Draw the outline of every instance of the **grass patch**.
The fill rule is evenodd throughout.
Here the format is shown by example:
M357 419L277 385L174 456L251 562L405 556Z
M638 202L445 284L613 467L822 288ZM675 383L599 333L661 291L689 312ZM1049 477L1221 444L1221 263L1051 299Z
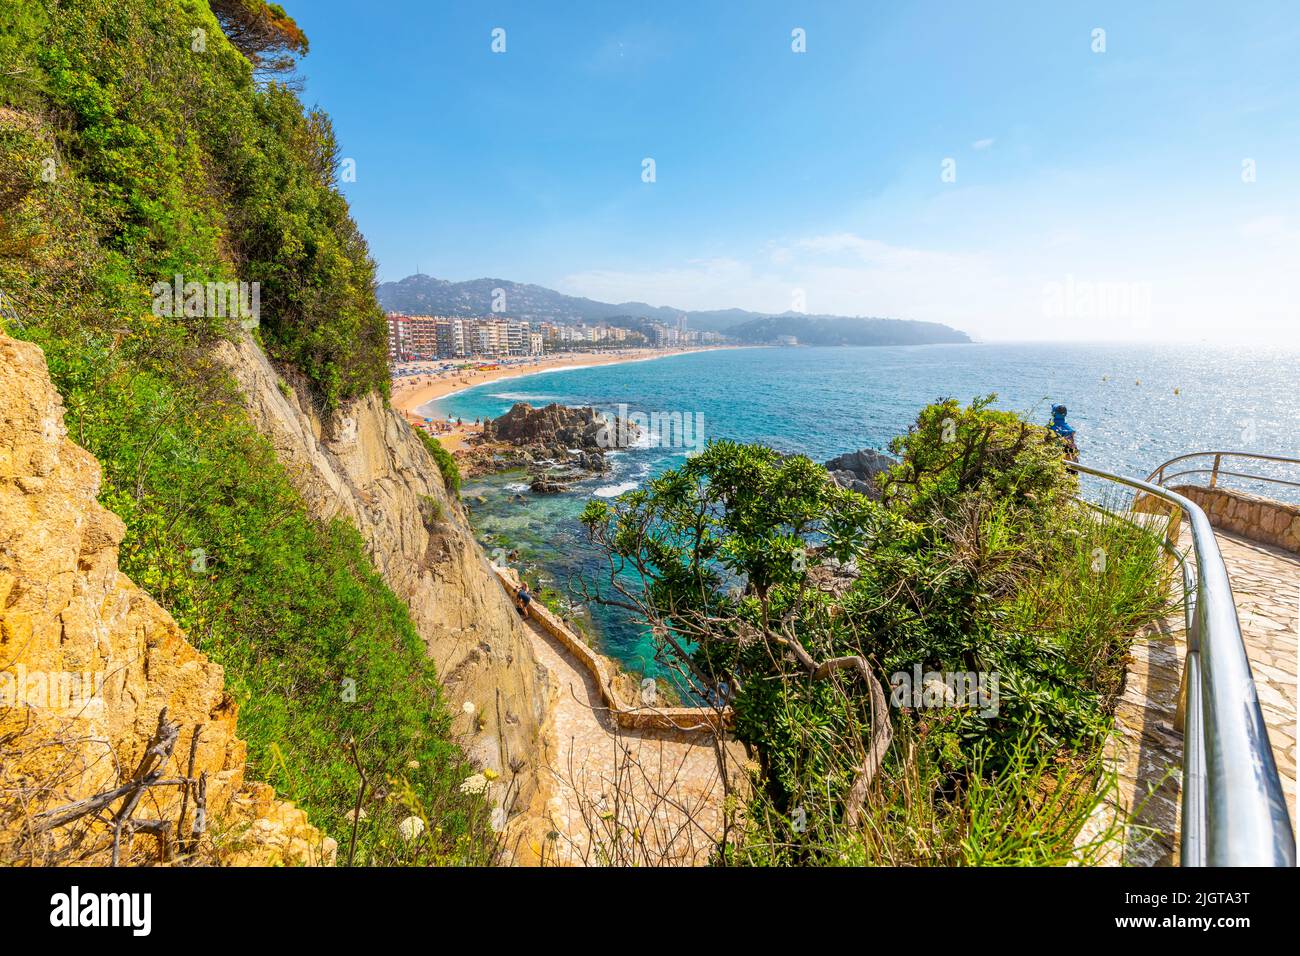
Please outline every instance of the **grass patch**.
M417 428L416 433L437 464L445 486L452 496L459 498L462 480L458 464L452 454L444 448L436 438L428 434L425 430Z

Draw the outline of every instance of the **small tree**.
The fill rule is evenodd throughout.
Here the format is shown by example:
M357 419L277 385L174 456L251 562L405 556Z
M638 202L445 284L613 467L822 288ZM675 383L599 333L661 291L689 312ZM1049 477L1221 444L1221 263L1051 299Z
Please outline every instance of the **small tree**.
M993 408L993 395L965 407L949 399L922 409L915 424L890 447L902 460L883 477L883 504L837 486L824 469L803 456L783 456L769 448L722 441L614 502L592 500L582 516L592 540L607 560L608 587L585 597L627 609L648 622L663 662L678 668L700 698L733 707L735 733L757 757L762 793L749 804L777 858L811 842L799 827L818 825L823 848L859 832L871 813L876 827L892 825L888 809L910 785L908 801L939 799L996 778L1014 787L1028 771L1042 776L1073 752L1088 757L1105 731L1107 701L1096 678L1122 654L1134 623L1150 612L1153 600L1110 591L1078 562L1089 536L1118 533L1072 504L1075 483L1045 429ZM918 667L924 672L995 674L1002 682L999 708L960 703L934 711L884 697L882 678ZM1079 640L1076 607L1087 594L1106 633ZM1148 581L1159 549L1126 539L1136 572ZM867 800L884 778L892 782L869 806ZM885 764L895 734L906 739Z
M256 74L263 77L290 72L294 68L297 58L308 53L308 40L304 33L280 5L259 0L209 0L209 4L223 31L233 44L250 61Z
M991 407L997 396L990 394L964 407L952 397L923 408L907 433L892 440L890 448L902 461L884 477L885 494L912 517L923 519L954 511L958 501L973 491L1014 506L1033 505L1037 510L1059 506L1073 494L1076 483L1066 471L1060 445L1046 429L1027 422L1018 415Z
M769 448L723 441L711 443L702 454L613 503L592 500L582 517L595 544L609 558L611 592L591 598L630 609L650 623L664 659L691 677L697 695L734 707L737 734L756 749L771 795L783 807L799 799L809 775L828 782L846 821L855 820L890 739L890 723L883 688L869 660L869 643L853 620L837 614L835 589L823 587L839 568L850 568L865 557L882 527L896 523L893 516L864 497L837 487L824 469L802 456L783 457Z

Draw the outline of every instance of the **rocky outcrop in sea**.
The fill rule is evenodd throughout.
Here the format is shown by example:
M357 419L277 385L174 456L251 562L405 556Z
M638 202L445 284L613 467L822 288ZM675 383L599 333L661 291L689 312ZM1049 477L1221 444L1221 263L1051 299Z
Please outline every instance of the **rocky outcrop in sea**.
M882 493L876 480L877 476L897 463L895 459L872 449L863 449L843 454L824 463L837 485L857 492L875 500L880 500Z
M620 418L606 416L591 407L570 407L554 404L539 408L520 402L500 417L486 421L475 448L468 451L468 471L479 474L522 467L530 470L530 488L537 493L560 493L576 482L610 470L605 452L630 446L640 437L640 429L636 425Z

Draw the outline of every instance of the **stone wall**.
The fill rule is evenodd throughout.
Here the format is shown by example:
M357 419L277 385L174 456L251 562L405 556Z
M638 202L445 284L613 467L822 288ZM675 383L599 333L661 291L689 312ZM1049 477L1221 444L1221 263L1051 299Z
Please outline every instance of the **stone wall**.
M196 855L199 862L278 864L332 863L336 844L308 825L304 812L277 798L270 786L245 781L246 744L236 736L237 704L224 690L224 670L193 647L171 616L118 570L118 551L125 529L120 519L97 502L101 476L97 460L66 437L62 400L52 385L41 349L0 335L0 864L105 863L112 843L103 821L92 815L41 831L41 814L114 789L130 779L159 727L161 711L180 729L162 772L161 780L186 776L194 738L193 778L206 775L206 807L210 825ZM141 800L134 819L167 821L173 834L180 819L181 788L156 785ZM168 855L167 838L141 834L123 843L124 862L152 862ZM195 803L189 798L183 829L188 835Z
M725 728L731 726L731 708L724 708L720 711L709 707L653 707L625 703L617 689L620 672L613 662L594 651L548 609L534 599L530 604L530 618L568 650L595 679L605 704L619 727L629 730L693 731L721 725ZM514 594L519 588L519 578L511 568L494 567L497 577L508 594Z
M1206 513L1211 523L1215 527L1261 543L1272 545L1294 553L1300 553L1300 505L1280 502L1228 488L1187 485L1170 489L1197 503Z

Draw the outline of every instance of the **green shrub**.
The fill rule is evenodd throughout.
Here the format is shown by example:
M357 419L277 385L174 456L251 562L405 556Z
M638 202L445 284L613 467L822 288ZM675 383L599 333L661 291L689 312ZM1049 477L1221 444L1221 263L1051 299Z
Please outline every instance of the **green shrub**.
M235 280L260 283L263 338L272 356L301 368L326 406L375 390L387 395L386 326L374 294L374 266L342 196L334 187L338 148L327 116L305 111L293 92L275 83L255 86L247 59L225 39L207 4L180 0L36 0L22 13L4 12L15 31L3 41L30 71L5 74L0 103L49 115L60 134L41 157L56 159L56 181L40 184L46 192L57 192L73 176L80 182L93 234L114 260L113 279L130 285L137 315L147 310L149 285L182 274L188 282ZM190 318L190 333L201 337L225 333L221 323ZM193 49L192 30L204 30L203 51Z
M1020 517L1048 516L1072 496L1077 483L1065 469L1060 447L1047 430L992 406L997 396L988 395L963 408L955 399L947 399L923 408L907 434L894 439L890 449L901 461L886 474L882 487L896 509L919 521L954 511L966 497L977 492L1005 507L1026 509Z
M1157 538L1120 520L1103 518L1073 502L1075 482L1044 429L992 408L992 395L965 407L948 400L922 410L915 425L892 448L903 460L885 476L883 504L835 486L824 469L805 458L723 441L612 503L593 500L582 517L596 545L611 558L613 599L639 610L653 630L664 658L690 677L701 694L733 705L736 733L757 755L756 791L725 855L735 862L1060 862L1070 857L1073 835L1108 786L1098 760L1122 678L1124 658L1135 630L1166 610L1167 574ZM943 705L892 691L891 678L917 673L984 675L989 694ZM860 789L868 756L889 720L893 741L870 789ZM873 702L872 680L890 699ZM870 679L851 662L865 660Z
M420 497L420 509L422 520L426 528L430 530L444 518L444 512L441 502L435 497L426 495Z
M415 429L421 441L434 459L438 467L448 493L457 498L460 496L461 482L461 477L458 465L453 455L443 447L439 441L422 429Z

